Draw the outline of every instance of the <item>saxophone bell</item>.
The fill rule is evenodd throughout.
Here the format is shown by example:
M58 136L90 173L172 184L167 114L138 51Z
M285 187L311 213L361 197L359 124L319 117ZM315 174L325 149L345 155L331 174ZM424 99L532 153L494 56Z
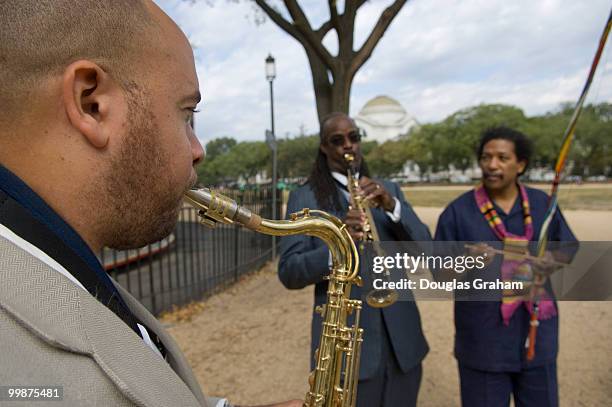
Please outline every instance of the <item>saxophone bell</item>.
M390 289L374 289L367 293L366 297L366 301L371 307L376 308L384 308L389 306L393 304L398 300L399 296L396 290ZM388 280L388 278L385 279Z

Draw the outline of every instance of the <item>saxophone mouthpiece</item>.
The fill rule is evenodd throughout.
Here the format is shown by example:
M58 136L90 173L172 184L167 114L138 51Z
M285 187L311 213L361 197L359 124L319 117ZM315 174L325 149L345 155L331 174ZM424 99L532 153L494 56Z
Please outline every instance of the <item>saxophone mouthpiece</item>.
M207 226L214 227L216 223L220 223L231 224L236 222L252 230L257 230L261 222L261 217L253 213L248 209L237 204L235 200L207 188L191 189L185 193L185 200L190 204L199 210L199 213L202 218L202 223Z
M343 157L347 166L347 169L353 172L357 172L356 164L356 158L354 154L352 153L345 153Z

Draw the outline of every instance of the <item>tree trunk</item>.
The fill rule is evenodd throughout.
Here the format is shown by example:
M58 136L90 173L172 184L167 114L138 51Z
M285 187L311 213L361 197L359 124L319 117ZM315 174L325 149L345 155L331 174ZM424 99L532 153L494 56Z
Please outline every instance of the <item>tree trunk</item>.
M350 105L350 95L352 83L352 78L349 78L343 71L333 74L316 54L313 50L309 50L309 47L305 47L311 70L317 110L319 122L327 115L333 112L340 112L348 114ZM340 80L334 81L334 77L340 77Z
M350 99L350 95L352 80L347 80L346 73L341 73L343 74L337 75L341 78L333 84L332 91L332 105L333 111L341 112L349 115Z
M297 0L282 0L290 17L288 20L265 0L255 0L255 2L270 19L283 30L294 38L304 47L310 64L319 122L329 113L336 112L349 113L350 96L353 79L359 69L370 57L374 49L395 17L408 0L394 0L382 13L368 37L360 49L354 51L354 25L357 11L367 0L345 0L344 14L339 14L335 0L328 0L330 19L322 24L318 29L312 27ZM323 44L323 39L332 29L336 32L338 39L338 55L333 57Z
M319 123L324 116L333 111L332 100L332 86L329 80L328 70L325 64L317 55L311 47L306 46L305 49L309 61L313 83L313 88L315 95L318 119L319 119Z

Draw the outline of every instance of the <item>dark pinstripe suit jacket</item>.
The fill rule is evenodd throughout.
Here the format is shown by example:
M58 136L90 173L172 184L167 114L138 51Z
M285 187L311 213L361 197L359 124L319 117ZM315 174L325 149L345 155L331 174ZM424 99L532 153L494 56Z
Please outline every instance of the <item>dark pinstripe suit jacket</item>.
M402 370L406 372L421 362L429 350L421 328L421 321L417 306L414 301L399 301L391 306L383 309L374 309L365 304L361 316L361 325L364 329L364 340L361 354L360 379L364 380L375 375L380 364L382 336L386 324L394 353ZM329 274L329 258L328 249L322 241L313 237L299 235L282 237L280 245L279 278L286 287L292 289L299 289L311 284L315 284L315 306L324 303L326 299L327 282L322 278ZM411 207L406 201L398 185L387 181L383 181L385 188L401 202L401 221L395 224L381 209L374 209L373 214L381 241L431 241L430 231L418 218ZM319 208L310 186L306 184L290 194L287 210L288 214L299 211L303 208ZM311 357L319 345L322 318L313 312ZM349 204L338 189L344 207L341 212L330 212L337 217L343 220ZM353 287L351 297L361 299L362 293L360 287ZM312 364L315 357L310 358Z

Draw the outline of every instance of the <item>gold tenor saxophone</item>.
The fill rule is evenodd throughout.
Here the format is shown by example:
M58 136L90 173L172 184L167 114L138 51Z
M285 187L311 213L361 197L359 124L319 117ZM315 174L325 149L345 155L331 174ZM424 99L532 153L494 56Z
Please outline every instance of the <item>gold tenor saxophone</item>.
M291 214L291 220L267 220L239 205L232 199L205 188L188 191L185 196L187 202L198 209L202 224L212 228L219 222L229 224L235 223L260 233L277 236L304 234L322 239L328 247L332 258L332 268L328 280L327 303L316 310L323 316L323 326L319 349L315 352L316 366L309 379L310 389L305 398L304 407L351 407L355 405L359 370L360 351L364 330L358 327L362 305L361 301L350 299L351 284L360 284L358 252L344 224L338 219L322 211L305 209L299 212ZM354 324L347 327L347 318L355 312Z
M355 158L353 154L347 153L343 155L347 166L347 186L350 197L350 203L352 207L365 213L366 217L363 227L364 236L362 242L360 242L360 249L363 253L364 246L363 241L367 241L376 243L381 241L379 236L369 204L359 193L360 189L358 180L354 175L355 171L353 167ZM393 304L398 300L399 296L396 290L388 289L373 289L366 294L366 301L372 308L382 308L387 307ZM383 277L388 280L389 278L389 271L385 269ZM378 253L381 249L375 245L374 248L378 255L385 255L382 253Z

